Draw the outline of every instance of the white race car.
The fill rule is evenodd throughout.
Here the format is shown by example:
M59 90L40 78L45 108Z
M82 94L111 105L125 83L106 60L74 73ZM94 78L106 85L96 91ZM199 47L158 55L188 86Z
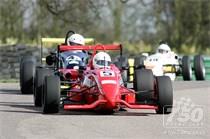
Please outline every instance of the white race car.
M197 81L198 80L205 80L205 69L203 57L200 55L194 56L193 67L191 63L191 58L188 56L179 57L175 52L171 51L170 47L166 44L161 44L157 49L156 53L149 56L147 56L143 55L135 58L134 61L134 68L142 68L150 69L152 70L154 75L156 76L160 76L165 75L170 77L172 79L170 80L175 80L176 76L178 75L182 75L184 80L192 80L193 69Z

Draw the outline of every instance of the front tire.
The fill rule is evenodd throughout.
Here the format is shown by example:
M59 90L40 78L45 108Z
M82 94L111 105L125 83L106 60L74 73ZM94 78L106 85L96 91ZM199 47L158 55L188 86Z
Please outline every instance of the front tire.
M134 89L135 90L137 94L136 93L136 98L137 102L141 102L143 101L152 99L154 88L154 77L152 71L148 69L136 69L134 72L134 83L133 81Z
M45 78L47 76L52 75L52 71L51 70L39 67L37 67L36 72L35 81L34 86L35 86L34 90L35 88L34 93L34 102L35 106L40 107L42 106L42 97Z
M59 112L60 96L60 78L57 76L47 76L46 78L45 76L44 92L43 97L44 95L43 100L43 112L44 114L51 113L57 113Z
M189 56L183 56L182 61L182 72L183 80L188 81L192 80L192 68L190 58Z
M159 76L157 77L156 78L156 84L157 98L158 110L156 110L156 113L161 114L168 114L172 112L173 98L173 92L172 83L171 79L167 76Z
M200 55L198 55L194 57L194 67L196 80L205 80L205 69L204 60L202 56Z

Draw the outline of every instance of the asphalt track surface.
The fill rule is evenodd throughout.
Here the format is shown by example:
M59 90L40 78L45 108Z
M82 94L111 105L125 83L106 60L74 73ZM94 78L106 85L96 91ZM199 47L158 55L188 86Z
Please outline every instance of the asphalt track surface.
M195 81L189 82L178 81L174 83L174 102L183 106L192 106L192 109L181 109L186 113L187 110L188 118L186 121L184 114L179 114L182 112L174 112L169 115L158 115L152 110L133 110L121 111L111 115L107 115L97 114L93 112L65 111L61 110L59 114L47 115L42 114L40 108L33 107L33 99L32 95L21 95L19 89L19 84L7 83L0 83L0 139L67 139L88 138L92 139L111 138L128 138L132 139L149 138L155 139L160 138L173 139L180 138L203 138L210 139L210 100L210 81L196 82ZM177 104L176 109L179 108Z

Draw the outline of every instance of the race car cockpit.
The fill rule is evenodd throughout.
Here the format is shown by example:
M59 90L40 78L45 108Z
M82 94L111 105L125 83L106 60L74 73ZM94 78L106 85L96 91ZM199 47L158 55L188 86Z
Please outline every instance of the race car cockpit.
M70 69L78 69L82 67L85 67L88 61L88 54L82 51L68 51L60 53L60 66L61 68Z

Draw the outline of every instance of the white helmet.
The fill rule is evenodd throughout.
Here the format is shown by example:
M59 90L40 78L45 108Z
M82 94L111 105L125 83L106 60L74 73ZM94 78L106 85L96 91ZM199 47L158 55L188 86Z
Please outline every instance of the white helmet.
M93 58L93 67L97 69L105 67L107 68L108 67L109 69L111 62L111 57L105 52L100 52L96 54Z
M67 45L74 45L72 44L77 45L85 45L85 40L83 36L79 34L74 34L70 36L67 40Z
M163 44L159 45L159 46L156 51L156 53L161 53L162 54L167 53L171 51L170 47L166 44Z

